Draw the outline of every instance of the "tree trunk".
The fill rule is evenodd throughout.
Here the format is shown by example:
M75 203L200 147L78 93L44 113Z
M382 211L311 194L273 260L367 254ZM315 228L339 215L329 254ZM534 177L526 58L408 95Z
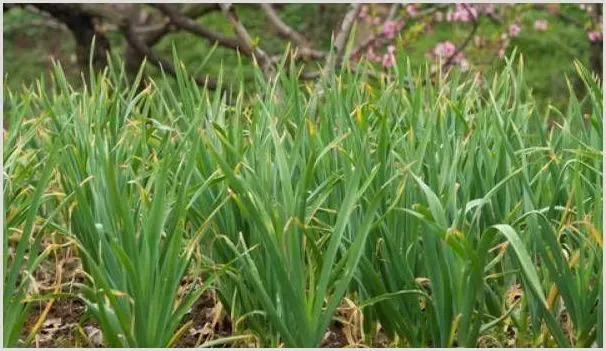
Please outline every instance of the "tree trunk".
M124 62L127 75L131 83L133 82L144 60L144 55L140 52L131 46L125 38ZM140 25L144 24L146 19L144 14L141 9L139 4L129 4L130 8L127 10L130 15L131 21L136 25ZM138 90L142 90L145 86L143 80L139 84Z
M106 36L102 33L96 30L93 16L81 10L78 4L46 4L36 3L31 5L39 9L48 13L67 26L75 38L77 46L76 52L78 63L85 72L88 68L91 49L93 50L93 58L92 63L94 71L100 71L104 69L107 64L107 54L110 50L110 43ZM95 38L94 47L92 47L93 38Z
M125 46L124 59L126 72L131 82L135 79L137 74L143 63L145 55L135 48L125 39ZM152 23L161 23L164 15L146 11L138 4L130 4L131 7L128 10L131 19L134 26L142 26L149 25ZM169 31L166 27L159 27L157 30L149 32L141 36L141 39L147 46L152 47ZM145 87L145 83L142 79L138 87L139 91Z

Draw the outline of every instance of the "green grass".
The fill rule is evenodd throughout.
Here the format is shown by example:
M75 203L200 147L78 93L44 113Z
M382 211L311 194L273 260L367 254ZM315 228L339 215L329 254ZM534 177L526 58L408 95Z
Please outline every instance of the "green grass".
M28 135L5 144L5 148L42 156L55 149L57 153L42 172L38 189L60 189L63 201L49 202L44 211L8 206L4 213L29 213L29 222L13 224L27 229L34 215L52 219L53 228L77 244L88 279L77 287L75 297L85 301L90 316L100 324L107 346L158 347L173 345L183 330L179 323L205 287L214 288L231 320L233 336L257 346L318 347L346 297L363 312L363 343L374 344L378 324L392 346L474 347L488 337L503 345L510 341L502 333L508 326L516 329L515 346L533 347L601 345L602 239L602 89L584 67L576 62L577 77L584 83L585 96L579 100L570 86L567 109L538 109L521 59L507 65L480 87L469 75L456 71L431 83L427 69L415 69L409 60L399 58L393 77L371 83L370 70L351 72L347 67L327 80L326 94L316 100L295 76L296 66L280 67L276 81L266 83L259 70L254 70L253 91L245 90L246 67L240 66L231 76L240 83L234 105L225 104L219 91L201 93L180 68L175 81L162 76L140 92L124 84L124 71L113 63L103 76L92 76L83 91L71 89L60 66L53 71L52 89L39 88L11 95L4 109L11 127L9 136ZM41 190L14 203L23 206L39 202ZM13 166L4 178L29 183ZM14 164L28 157L8 152L4 162ZM508 296L519 285L523 295L512 305ZM201 282L181 288L187 277ZM571 328L559 322L564 314L572 323ZM35 172L35 162L25 168Z
M49 148L50 155L45 155L37 150L36 130L37 124L35 120L25 120L31 100L26 98L17 103L12 112L11 120L19 126L9 129L10 136L4 143L3 167L4 171L3 182L5 210L3 233L3 279L4 283L3 294L4 303L3 314L3 335L4 345L16 346L21 331L32 306L31 302L22 303L31 293L33 286L30 276L51 251L51 247L40 252L41 245L47 225L54 215L47 213L46 205L53 196L47 189L54 167L54 161L57 151ZM14 250L13 254L9 255L9 237L18 242L10 245ZM15 240L15 233L20 239ZM9 99L8 105L14 100Z

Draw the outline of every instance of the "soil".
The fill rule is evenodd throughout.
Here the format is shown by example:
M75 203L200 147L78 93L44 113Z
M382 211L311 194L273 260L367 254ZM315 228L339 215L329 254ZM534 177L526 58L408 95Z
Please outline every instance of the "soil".
M326 333L323 341L320 346L322 348L341 348L347 346L348 342L346 337L343 331L343 329L336 325L332 325Z
M227 316L220 318L214 326L213 321L215 316L217 305L215 294L210 291L204 293L198 301L194 305L190 313L185 316L184 320L181 324L181 326L191 320L192 324L185 332L180 339L174 346L178 348L185 348L198 347L207 339L230 336L232 331L231 322Z
M69 300L55 300L46 318L33 341L30 347L52 348L57 347L103 347L102 342L96 335L99 329L97 324L90 320L82 323L86 306L78 299ZM216 304L213 294L209 292L202 295L193 307L191 312L186 316L181 326L191 320L192 324L184 333L174 347L181 348L197 347L209 338L225 337L231 335L231 323L227 317L218 320L214 327L209 327L213 321L214 313ZM35 303L21 335L21 339L25 340L45 309L47 303ZM90 334L85 337L78 330L78 323L86 334Z
M84 304L78 300L56 300L53 304L46 318L32 343L31 347L40 347L44 348L53 347L74 347L81 346L82 342L76 326L83 315L85 308ZM31 310L30 315L26 323L21 336L22 340L25 340L45 309L47 303L36 303ZM96 328L95 323L91 321L84 325Z
M86 310L85 304L81 300L74 298L62 298L53 301L49 310L29 345L20 344L19 347L53 348L92 347L104 347L102 333L97 323L85 314ZM208 341L231 336L232 332L232 324L227 313L223 311L214 290L204 292L181 323L178 330L188 323L173 347L180 348L198 347ZM33 275L37 289L41 292L49 292L55 291L58 277L64 285L61 290L66 294L74 282L84 283L80 261L74 249L70 247L56 250L40 265ZM321 346L330 348L345 347L349 345L343 325L335 320L326 333ZM34 302L20 337L22 343L26 340L51 301ZM336 313L346 320L348 307ZM244 344L232 343L224 346L229 347L249 346ZM192 279L187 279L182 283L184 287L195 282ZM53 241L42 243L42 250L52 245ZM54 244L63 244L61 241Z
M85 308L84 304L79 300L62 299L54 302L40 329L29 347L44 348L99 347L104 347L100 338L98 326L93 320L87 320L83 323ZM184 319L181 326L191 321L190 325L173 347L178 348L189 348L198 347L208 340L230 336L232 331L231 322L225 314L215 321L217 303L213 292L209 291L203 294L199 300L195 303L191 311ZM320 347L325 348L340 348L348 345L342 326L335 323L328 330ZM34 304L21 336L21 340L25 340L45 309L47 302ZM89 335L84 336L82 332ZM77 326L81 327L80 332Z

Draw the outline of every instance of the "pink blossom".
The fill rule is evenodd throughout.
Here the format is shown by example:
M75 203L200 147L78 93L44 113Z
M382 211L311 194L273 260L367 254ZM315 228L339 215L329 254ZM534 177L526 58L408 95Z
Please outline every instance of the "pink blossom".
M376 16L372 19L372 23L376 25L379 25L381 22L381 18L377 16Z
M417 14L416 5L414 4L410 4L406 6L406 10L409 15L411 16L415 16Z
M383 58L382 63L383 67L388 68L392 67L395 63L395 56L391 53L387 53L383 55Z
M548 25L547 20L543 19L537 19L535 22L534 27L536 31L538 31L542 32L547 30Z
M366 54L367 58L372 61L376 61L377 57L378 57L375 52L373 47L369 47Z
M477 9L472 5L468 4L468 11L469 9L468 15L469 13L472 17L472 19L477 19L478 15Z
M359 18L363 18L362 19L367 17L369 12L369 7L367 5L363 5L360 10L359 14Z
M469 70L470 66L469 62L465 59L462 59L459 63L459 68L460 66L461 71L465 72Z
M464 53L463 52L459 52L453 57L452 62L459 64L460 64L465 61L467 61Z
M389 45L387 48L387 53L383 55L382 63L383 67L387 68L392 67L395 63L395 55L396 47L393 45Z
M376 62L380 62L381 60L381 56L377 54L376 53L374 47L369 47L367 51L367 56L370 61Z
M398 26L395 22L391 21L388 21L384 24L383 29L383 34L389 39L394 39L398 30Z
M503 58L505 55L505 50L504 48L500 48L498 51L498 56L499 58Z
M477 12L476 8L469 4L457 4L455 10L455 11L452 15L452 21L468 22L476 18L477 18Z
M515 24L510 25L508 29L509 35L513 36L514 37L518 36L521 30L521 27L517 24L513 23Z
M444 41L446 42L441 42L436 45L433 50L433 52L435 56L443 58L452 56L455 53L456 49L455 45L452 42L448 41Z
M589 40L592 42L597 42L602 40L602 33L599 31L591 31L587 33L588 35Z

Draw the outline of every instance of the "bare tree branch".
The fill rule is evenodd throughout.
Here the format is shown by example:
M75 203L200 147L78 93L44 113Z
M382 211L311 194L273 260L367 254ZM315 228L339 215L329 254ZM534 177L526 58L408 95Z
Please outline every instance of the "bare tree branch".
M168 33L181 29L170 20L166 14L160 11L152 13L152 15L157 13L158 16L149 16L145 15L141 17L141 13L145 13L144 9L138 5L131 4L132 11L128 16L134 32L141 40L145 44L150 48L152 47ZM217 4L193 4L192 6L170 5L174 12L185 18L190 20L221 10ZM138 50L130 45L127 45L124 55L127 69L131 77L135 76L143 62L145 56ZM151 21L152 17L161 17ZM121 8L122 12L125 12L125 8ZM138 22L133 21L134 18L138 19ZM115 30L120 31L117 25ZM115 6L126 6L119 4Z
M34 20L20 23L13 26L5 26L4 33L16 32L30 28L36 27L40 27L49 29L69 32L69 28L63 23L52 19L46 19L44 20Z
M85 3L79 4L73 4L73 6L77 6L82 11L93 17L100 18L107 21L107 22L112 23L119 25L125 22L126 17L123 12L105 4ZM56 6L52 4L48 6ZM114 5L119 5L117 4L111 4Z
M157 8L169 18L171 23L178 27L190 32L210 41L214 44L216 42L222 46L237 50L248 56L251 56L251 51L247 50L238 40L226 37L219 33L207 29L195 21L183 15L178 11L172 8L167 4L156 3L152 5Z
M155 36L155 33L161 32L167 30L170 23L170 21L166 20L142 26L138 26L134 28L135 32L139 35L146 36Z
M503 20L500 17L493 13L489 13L485 14L494 24L501 25L503 24Z
M438 11L442 10L447 8L450 4L436 4L433 6L425 9L419 12L413 16L413 19L419 19L424 17L431 16Z
M335 69L337 62L341 62L347 40L351 32L352 27L361 7L361 4L351 4L342 21L341 28L339 32L334 40L333 49L328 56L320 74L320 78L315 87L310 97L310 100L307 108L309 114L313 118L318 118L317 113L317 102L320 96L323 92L323 85L327 82L328 77L332 75Z
M135 31L144 35L146 43L150 46L152 46L156 43L165 35L177 29L178 26L168 19L159 23L151 24L144 27L139 27L135 28ZM184 8L180 14L184 17L191 21L217 11L220 11L218 4L210 4L196 3Z
M298 47L296 58L304 58L321 59L325 57L326 53L318 50L314 50L311 48L307 39L291 27L286 24L279 16L271 4L267 3L264 3L259 5L261 6L268 18L270 23L278 30L278 34L285 39L290 41Z
M391 6L390 11L386 19L386 21L392 21L396 17L398 9L399 9L400 5L399 3L395 3Z
M220 7L215 3L208 4L200 3L196 3L184 9L183 12L184 15L189 18L198 18L204 16L213 12L220 11Z
M322 80L323 81L334 72L337 62L341 62L344 52L345 46L351 32L352 27L356 17L360 10L361 4L352 4L344 17L340 30L335 39L333 46L333 51L328 55L323 69ZM319 88L320 84L316 87Z
M233 26L237 36L239 38L241 45L245 47L250 52L252 52L254 59L258 61L264 74L268 78L272 78L275 74L275 69L270 57L260 48L254 44L248 32L240 21L231 4L225 4L223 3L219 5L226 16Z
M161 68L173 76L176 76L176 71L171 62L156 53L148 46L136 34L131 23L129 22L121 26L122 31L129 44L143 55L154 65ZM200 86L203 86L213 90L217 88L217 84L216 80L208 76L204 77L194 77L195 82Z
M278 34L284 38L293 42L296 46L303 47L307 47L308 45L307 39L305 38L295 30L282 21L278 14L270 3L263 3L259 5L261 6L268 18L270 23L278 30Z

